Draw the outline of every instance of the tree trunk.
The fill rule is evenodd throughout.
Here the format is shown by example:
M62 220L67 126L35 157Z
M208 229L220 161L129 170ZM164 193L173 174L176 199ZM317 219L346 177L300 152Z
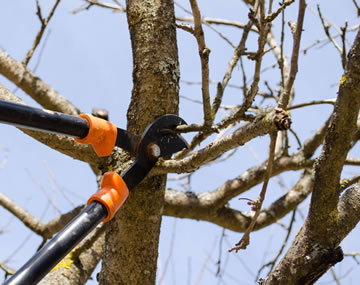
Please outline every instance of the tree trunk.
M167 113L177 114L178 108L179 71L174 8L173 1L157 0L148 1L138 0L127 0L127 15L133 51L133 87L131 103L128 112L128 130L141 134L146 126L158 116ZM114 219L109 224L106 231L105 246L101 273L99 277L100 284L155 284L159 237L162 214L164 203L164 195L166 180L166 175L148 178L131 192L128 199Z

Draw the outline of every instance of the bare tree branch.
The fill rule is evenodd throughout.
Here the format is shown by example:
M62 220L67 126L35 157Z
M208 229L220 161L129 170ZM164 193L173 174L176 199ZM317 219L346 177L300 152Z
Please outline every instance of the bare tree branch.
M5 273L5 278L9 275L11 275L15 273L15 270L11 269L2 263L0 263L0 267Z
M114 5L109 3L101 2L97 0L84 0L84 1L86 4L81 7L71 10L70 13L75 14L85 10L89 10L92 6L97 6L99 7L113 10L115 12L126 12L126 8L125 8L118 2L115 3L118 5Z
M223 153L231 149L244 144L254 138L265 134L277 128L274 123L277 119L279 114L276 114L276 110L274 110L265 116L260 116L253 122L245 124L232 133L215 142L212 143L188 157L182 160L168 160L159 162L159 167L156 168L153 173L156 174L167 172L171 172L180 173L193 171L210 161L218 157Z
M322 104L326 104L335 105L336 101L336 99L328 99L324 100L316 100L304 103L291 106L286 109L288 110L292 110L308 106L310 106Z
M348 22L346 20L344 27L340 27L342 34L341 32L342 48L342 52L341 56L344 69L347 63L347 59L346 54L347 56L346 43L346 34L348 26Z
M356 60L360 55L360 35L359 32L349 55L354 58L348 64L339 89L339 93L329 128L329 132L325 140L323 149L315 168L317 174L312 197L309 215L310 228L316 227L316 232L323 234L332 223L328 218L330 213L335 209L338 202L338 185L340 178L340 174L354 135L357 129L356 125L360 103L358 85L354 85L360 73L360 67ZM328 239L324 240L322 236L318 239L328 244ZM319 209L319 205L323 206Z
M45 239L51 238L54 234L60 230L74 217L78 214L83 207L82 206L75 208L69 212L61 215L54 219L48 223L45 223L33 216L28 212L21 207L4 194L0 192L0 205L2 206L15 216L27 227L32 231L37 234L41 236Z
M250 234L253 229L258 218L260 214L261 208L264 201L267 188L269 180L270 179L274 161L275 153L275 149L277 137L277 132L272 132L274 133L270 133L270 137L269 156L263 184L262 189L259 196L257 200L248 202L248 205L252 205L252 211L256 211L255 212L250 224L246 230L243 236L239 242L235 244L235 247L229 249L229 253L235 250L237 252L241 249L246 249L250 242Z
M258 91L258 86L260 79L260 74L262 61L264 54L264 49L266 42L267 35L270 30L271 25L265 19L265 9L263 1L259 1L259 5L258 20L253 19L254 24L256 25L259 30L258 48L256 53L255 62L255 68L252 83L249 90L247 94L244 98L243 103L241 107L235 116L235 118L240 117L246 112L251 105ZM251 14L249 14L251 20L252 19Z
M353 2L357 10L358 17L359 15L360 17L360 8L357 2L355 1L357 0L353 0Z
M290 235L292 230L292 227L295 221L296 211L297 213L297 209L296 207L293 211L293 212L287 232L286 236L281 247L274 258L269 262L261 266L255 279L255 281L258 281L260 275L263 269L270 266L269 274L272 271L279 258L282 254L289 240Z
M12 58L6 53L0 49L0 73L20 88L26 93L30 96L42 106L47 109L48 109L69 114L76 115L81 112L67 100L63 97L50 86L44 82L32 72L25 66Z
M204 125L209 128L212 124L213 120L211 112L210 100L209 85L209 63L208 65L209 59L210 49L206 47L203 29L202 28L200 11L196 0L190 0L190 2L194 18L195 30L194 34L198 44L199 53L201 62L202 78L202 89L203 103L204 121Z
M244 232L251 219L251 215L238 212L225 206L228 201L249 189L262 182L265 176L266 166L266 162L249 169L235 179L227 181L224 185L211 192L205 192L197 194L191 192L185 193L174 190L167 190L165 197L166 203L164 213L166 215L184 218L198 219L208 220L221 226L236 231ZM287 170L294 170L312 167L312 161L308 159L313 155L316 150L322 143L328 129L329 119L311 138L306 141L298 152L288 157L280 157L275 159L272 173L273 177ZM306 172L295 187L285 197L280 199L274 203L274 208L281 209L288 209L292 210L311 192L311 188L313 177ZM271 207L263 210L264 213L269 213L264 219L261 213L254 229L265 227L269 221L274 222L285 214L281 214L276 210L270 210ZM209 211L216 211L216 216L209 215ZM288 202L293 198L296 202Z
M225 74L221 83L218 83L217 93L214 99L212 106L212 114L216 114L220 105L221 105L222 99L226 86L227 86L232 74L234 68L237 64L241 56L242 56L246 49L245 48L246 41L250 30L253 25L252 21L249 21L245 27L239 44L235 49L231 60L228 65L228 68Z
M300 51L303 52L305 54L311 49L321 44L325 45L327 41L328 42L329 42L329 38L327 37L325 37L317 40L313 43L307 46ZM359 25L356 25L352 27L348 29L347 28L347 32L354 32L358 30L359 29ZM330 36L335 39L336 38L341 36L341 34L334 34Z
M20 130L40 142L62 153L74 158L90 163L90 165L96 166L100 164L103 160L97 156L90 145L85 145L77 143L73 138L66 137L64 136L46 133L44 132L22 129ZM16 103L25 104L23 101L14 95L2 85L0 83L0 99L2 100L11 101Z
M20 206L18 205L4 194L0 192L0 205L2 206L24 223L25 227L26 226L34 232L40 235L42 235L45 225L43 222L32 216Z
M329 31L330 27L330 25L325 23L325 21L320 9L320 5L317 5L318 14L319 16L323 27L326 35L331 42L332 42L334 46L338 51L340 55L342 60L342 64L343 68L345 68L346 62L346 52L344 57L344 52L345 52L338 44L335 40L331 35Z
M221 104L223 93L226 86L231 77L232 72L238 61L240 57L245 50L245 43L250 29L252 25L252 23L250 20L243 34L240 43L235 50L231 61L230 61L228 69L223 79L223 83L218 85L217 93L213 101L211 109L211 113L212 119L214 119L218 109ZM200 131L191 141L189 149L182 151L179 155L175 156L178 158L182 158L189 153L198 145L204 140L212 134L216 130L207 130L203 131L201 126ZM221 128L226 127L233 123L237 118L230 122L221 126Z
M225 19L220 19L204 17L202 19L203 22L206 22L210 24L223 25L230 26L242 29L246 29L247 25L240 22L227 20ZM187 22L193 22L195 18L191 17L176 17L177 22L178 21ZM250 30L254 32L258 32L258 30L254 27L253 26Z
M301 36L303 29L303 25L306 6L305 0L299 0L299 9L297 23L295 32L293 36L293 47L291 61L291 65L290 70L289 77L286 83L285 88L280 96L280 100L278 104L278 108L286 109L289 103L290 94L295 80L298 69L298 59L300 46Z
M258 32L258 28L252 28L253 24L251 19L246 26L242 24L234 21L229 21L221 19L203 18L203 22L207 23L216 24L228 25L236 27L243 28L244 30L242 37L239 44L234 51L233 56L229 64L228 69L225 74L222 83L218 83L217 93L214 99L212 107L212 116L214 117L221 103L224 90L228 84L233 70L242 55L245 54L245 44L250 30ZM199 134L194 137L190 145L189 149L182 152L177 158L182 158L192 150L202 141L208 137L212 132L205 132L201 131ZM285 67L288 67L286 60L280 51L278 46L274 37L271 33L267 33L267 41L279 61L282 59ZM220 128L224 128L244 117L238 112L234 112L234 115L222 121L217 127ZM178 16L177 20L193 22L195 20L191 17L187 17L179 18ZM202 130L202 126L195 126L189 130L197 130Z
M353 252L349 253L344 253L344 256L352 256L350 257L359 256L360 254L360 252Z
M165 196L165 202L164 214L169 216L208 221L230 230L237 232L245 232L249 226L254 215L254 212L242 212L218 202L216 195L221 194L220 190L224 189L225 185L212 192L205 192L196 194L191 192L182 192L171 189L167 190ZM261 210L254 228L255 231L265 227L276 222L292 211L311 193L313 182L313 175L309 170L304 172L297 184L291 190L267 207ZM266 167L264 166L262 172L257 174L256 179L253 171L249 170L243 174L241 178L226 182L227 190L236 191L242 193L257 184L261 183L264 178ZM272 175L279 175L279 168L275 168ZM274 166L277 166L276 160Z
M280 7L274 12L266 16L265 20L269 22L272 22L280 13L284 11L286 7L291 5L291 4L295 2L295 0L288 0L281 3L280 2Z
M181 24L177 23L176 26L178 28L190 33L190 34L194 35L195 33L194 28L191 26L187 24Z
M25 66L28 64L36 49L40 42L45 30L55 11L57 7L60 2L60 0L56 0L55 4L54 5L47 18L43 18L40 5L39 0L36 0L37 10L37 14L39 18L41 25L41 27L36 37L32 46L26 55L22 62Z
M352 186L339 200L339 195L342 190L339 184L342 168L357 128L356 124L360 105L360 91L359 87L360 69L360 33L358 33L349 54L351 59L346 66L339 88L338 96L322 151L314 166L315 176L309 214L303 226L299 232L290 248L274 271L270 274L264 284L312 284L316 281L332 266L343 259L343 255L339 244L358 222L360 218L359 195L359 186ZM307 260L299 267L292 267L292 263L300 257ZM336 235L331 234L336 231Z

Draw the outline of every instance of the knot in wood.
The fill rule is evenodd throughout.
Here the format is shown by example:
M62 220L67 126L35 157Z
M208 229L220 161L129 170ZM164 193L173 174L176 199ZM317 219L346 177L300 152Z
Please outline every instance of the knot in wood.
M211 51L209 48L205 47L204 49L203 47L202 54L202 55L208 57Z
M288 130L290 127L292 122L288 112L280 108L276 108L275 111L275 115L274 122L278 130Z

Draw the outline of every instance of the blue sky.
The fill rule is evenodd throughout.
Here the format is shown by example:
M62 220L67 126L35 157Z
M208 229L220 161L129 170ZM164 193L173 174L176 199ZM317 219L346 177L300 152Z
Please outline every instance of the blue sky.
M96 7L74 15L69 12L82 5L82 1L62 0L40 45L29 64L30 69L36 68L36 74L84 112L90 112L93 107L109 109L110 120L120 127L126 127L126 112L130 99L132 84L132 64L130 40L125 15ZM225 230L225 238L221 239L222 229L210 223L164 217L162 225L159 264L159 279L166 268L163 284L254 284L254 278L259 267L274 257L286 234L279 224L251 234L251 243L247 250L234 254L228 254L226 250L240 239L241 234ZM29 211L32 215L47 221L86 201L91 194L96 191L96 180L88 165L58 153L26 136L12 126L0 125L0 169L1 191ZM340 56L330 43L320 48L315 48L300 56L299 70L295 85L295 103L336 97L338 83L342 73ZM13 0L0 2L0 48L8 52L10 56L20 61L31 46L40 25L36 13L35 1ZM257 163L266 159L268 138L262 136L240 149L226 162L201 168L192 178L191 190L197 192L213 190ZM19 222L0 207L0 229L4 231L0 236L0 262L11 257L8 266L16 269L30 257L41 242L39 237L31 233ZM348 19L350 28L358 22L352 1L309 1L305 19L302 48L325 36L318 17L314 12L318 3L324 15L339 27ZM199 82L201 77L196 41L190 34L178 29L178 40L181 74L182 80ZM215 33L205 27L206 43L211 50L210 59L210 79L221 82L232 54L232 48ZM292 111L293 127L302 140L310 136L322 123L331 111L331 106L318 106ZM238 1L212 1L200 0L199 5L203 17L223 18L242 22L246 22L247 8ZM180 108L180 115L189 123L202 123L202 107L182 98ZM340 277L350 271L344 284L356 284L355 280L359 277L359 268L352 259L348 258L334 269ZM199 85L181 84L181 95L201 101L201 89ZM242 93L238 89L228 88L225 93L224 104L239 104L242 100ZM271 180L265 206L284 193L277 182ZM275 88L279 81L279 70L273 68L263 73L262 86L265 79ZM358 251L356 240L360 232L356 228L350 237L343 242L344 251ZM236 45L239 41L242 31L231 28L217 27ZM280 177L288 189L297 181L299 173L289 173ZM286 20L296 21L297 3L286 11ZM240 67L235 70L230 83L240 85L242 81ZM37 106L35 101L18 89L15 93L31 106ZM245 202L236 199L229 204L241 210L249 210ZM276 61L270 52L264 59L263 67L269 67ZM219 255L222 268L226 268L222 278L215 277ZM285 40L285 53L290 54L292 42L289 32ZM48 13L53 1L41 1L44 16ZM357 173L357 168L345 168L343 177L350 177ZM245 198L256 198L259 191L258 186L245 194ZM253 51L256 47L256 36L251 34L248 49ZM292 234L292 238L302 223L302 218L298 215ZM274 24L274 33L279 39L281 23L277 20ZM13 91L16 87L1 76L0 82ZM331 284L331 275L324 276L318 284ZM172 188L183 189L178 181L167 183ZM177 7L177 16L187 16L185 12ZM210 92L213 97L216 91L216 85L211 85ZM300 207L306 216L307 210L305 201ZM292 150L296 149L296 141L291 137ZM188 1L177 2L189 9ZM351 43L355 33L348 33L348 39ZM289 216L280 221L288 225ZM252 62L245 66L252 72ZM47 37L45 49L40 52ZM89 280L88 285L97 283ZM20 250L15 250L24 243ZM357 148L352 153L356 155Z

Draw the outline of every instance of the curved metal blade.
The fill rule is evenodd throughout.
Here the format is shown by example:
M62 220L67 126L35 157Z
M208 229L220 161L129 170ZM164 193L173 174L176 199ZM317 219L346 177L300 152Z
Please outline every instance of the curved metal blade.
M156 163L157 159L155 159L149 155L148 146L155 143L160 149L160 157L166 157L170 156L174 153L188 147L188 145L182 136L170 130L175 129L177 125L187 124L184 120L175 115L164 115L153 121L145 130L138 145L136 159L131 166L122 176L129 190L133 189L138 184L146 177Z

